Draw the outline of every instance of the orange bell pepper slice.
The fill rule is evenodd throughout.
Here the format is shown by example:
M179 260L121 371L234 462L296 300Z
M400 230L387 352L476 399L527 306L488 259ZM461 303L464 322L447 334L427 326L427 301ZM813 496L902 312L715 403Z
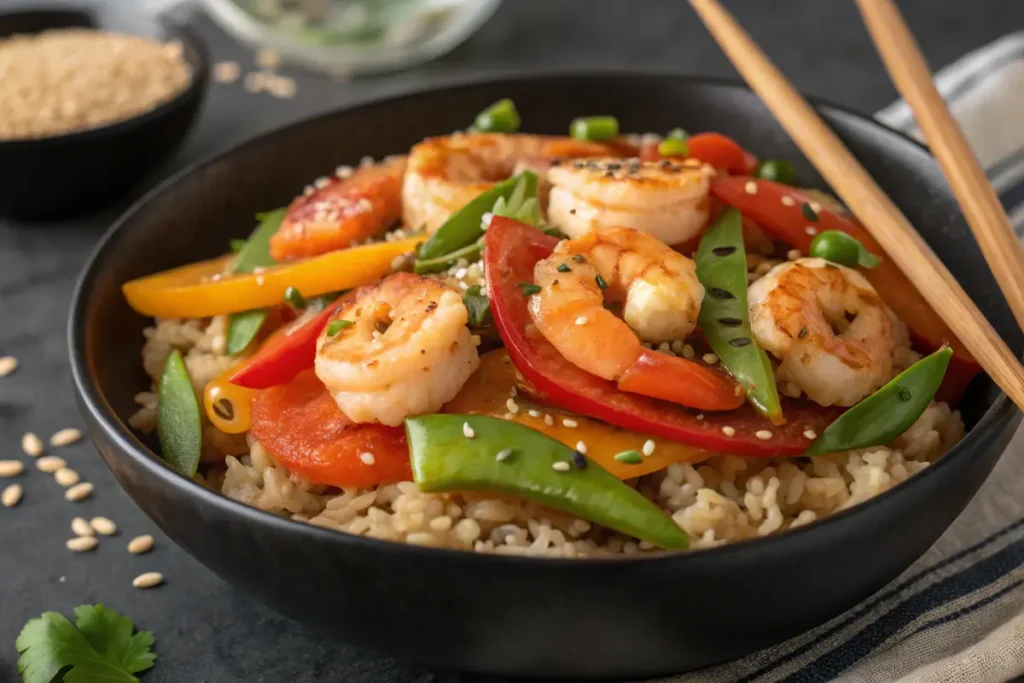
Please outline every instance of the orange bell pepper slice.
M423 236L399 241L376 243L333 252L309 259L273 266L255 273L225 274L231 256L191 264L124 283L122 290L131 308L144 315L165 318L197 318L261 308L280 302L289 287L294 287L307 297L348 289L378 280L389 273L394 258L410 252L427 237Z

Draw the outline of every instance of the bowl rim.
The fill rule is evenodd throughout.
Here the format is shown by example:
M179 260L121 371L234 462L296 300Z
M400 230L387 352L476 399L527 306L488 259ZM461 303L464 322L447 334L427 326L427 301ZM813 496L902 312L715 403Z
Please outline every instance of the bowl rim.
M1016 409L1002 390L973 427L949 451L920 472L872 498L798 528L715 547L624 556L581 558L505 555L446 548L428 547L355 535L286 518L237 501L173 471L119 419L100 390L89 366L85 348L85 313L88 294L107 254L115 246L121 231L157 197L171 191L190 176L270 137L287 135L296 129L338 116L386 106L391 103L513 82L577 79L603 80L626 77L636 80L672 79L679 82L748 93L752 90L737 78L696 75L666 70L554 70L537 73L513 72L447 80L440 84L393 95L385 94L361 100L351 105L307 117L242 141L225 151L212 154L180 170L143 195L114 222L92 250L75 284L66 333L73 382L81 410L86 412L118 451L128 454L141 468L184 497L196 496L228 515L237 515L252 523L272 526L282 533L296 533L314 542L342 544L380 552L404 552L437 560L461 559L466 562L496 563L549 568L630 566L674 562L716 562L747 551L779 547L788 542L813 539L856 518L872 506L878 506L913 488L921 489L941 471L970 456L974 444L993 430L1006 428ZM816 110L843 117L874 128L934 160L925 146L863 114L816 97L805 97Z
M184 58L190 69L190 80L186 87L167 101L126 119L120 119L94 127L43 137L0 140L0 154L26 152L33 152L65 144L86 143L106 137L115 137L146 125L179 107L205 89L210 71L210 55L205 43L194 29L189 26L175 22L162 15L157 15L150 21L167 35L165 42L178 41L182 43L186 53ZM14 11L0 13L0 19L22 15L43 15L76 14L95 20L101 13L82 6L72 5L52 5L33 9L24 7ZM138 37L151 38L140 33L115 31ZM104 30L104 26L97 22L93 29ZM55 25L45 30L69 27ZM189 56L189 49L193 53L194 59Z

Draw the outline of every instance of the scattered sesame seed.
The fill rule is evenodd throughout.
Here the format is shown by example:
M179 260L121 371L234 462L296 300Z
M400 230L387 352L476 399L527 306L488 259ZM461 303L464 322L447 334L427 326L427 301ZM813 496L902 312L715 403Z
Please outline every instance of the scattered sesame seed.
M74 517L71 523L71 531L77 536L86 537L95 535L95 531L88 521L80 517Z
M261 275L257 275L255 279L257 285L259 286L263 286L265 281L263 276Z
M132 582L133 587L142 589L154 587L163 583L164 578L162 574L158 572L146 572L136 577Z
M575 323L577 326L581 326L587 324L588 320L589 320L587 316L580 316L576 318Z
M45 473L53 474L62 468L66 467L66 462L64 459L57 456L46 456L39 458L36 462L36 468Z
M791 196L785 195L781 197L781 203L786 206L790 207L795 206L796 202Z
M78 502L90 496L94 489L93 483L83 482L70 487L65 492L65 499L72 502Z
M4 488L0 496L0 503L5 507L9 508L13 507L19 503L23 494L23 488L18 484L11 484Z
M87 552L95 549L98 545L98 540L92 536L77 536L66 541L66 547L73 552Z
M553 417L549 414L545 414L543 418L545 425L550 427L554 425L554 421Z
M696 419L699 421L703 421L705 418L704 414L701 413L696 416Z
M476 435L475 432L468 422L464 422L463 427L463 433L466 438L469 439L475 438Z
M751 180L746 182L744 186L745 193L752 195L756 195L758 190L757 183Z
M467 268L463 267L458 268L454 274L455 278L460 280L465 278L467 273Z
M505 402L509 412L513 414L513 415L519 412L520 408L513 398L510 398Z
M21 443L23 451L28 455L32 457L37 457L43 453L43 443L34 433L29 432L23 435Z
M24 470L24 466L21 461L13 460L2 460L0 463L0 478L10 478L20 475Z
M655 451L656 445L654 441L650 439L645 441L642 449L643 455L648 456L652 455Z
M671 350L677 355L681 355L683 352L685 347L684 343L680 340L674 340L670 345Z
M80 475L73 469L66 467L62 467L55 472L54 475L55 481L61 486L67 488L80 482Z
M537 418L541 417L541 413L537 410L533 409L529 409L531 410L528 410L528 414L530 417Z
M563 418L562 423L564 427L570 428L574 428L578 427L578 421L568 418Z
M95 532L105 536L114 536L117 532L117 525L111 520L104 517L93 517L89 523L91 527Z
M761 440L768 440L772 438L773 434L770 430L759 430L755 432L755 437Z
M18 368L18 362L16 358L12 356L4 356L0 358L0 377L6 376L11 374Z
M499 451L495 456L495 460L498 462L503 462L507 460L512 457L514 453L514 449L510 448L506 448Z
M817 230L815 227L811 226L807 226L805 229L806 234L813 236L817 234Z
M713 353L706 353L702 356L702 360L709 365L713 365L717 363L719 359L717 355Z
M82 436L81 430L74 428L66 428L60 430L51 436L49 440L50 445L54 447L61 447L69 445L80 440Z
M817 438L816 432L810 429L808 429L803 432L803 436L809 440L813 440Z
M691 344L684 344L682 352L682 355L684 358L691 359L695 357L695 351Z
M570 463L563 461L557 461L551 465L553 470L560 472L565 472L569 471L570 467Z
M787 259L790 261L794 261L799 259L803 256L799 249L792 249L787 252Z
M341 179L345 179L353 175L354 170L351 166L344 165L338 166L335 170L335 175Z
M375 457L372 453L368 452L360 453L359 458L364 464L369 465L375 465Z
M809 204L810 208L816 213L819 213L822 209L821 205L818 203L814 201L810 201Z
M507 412L502 416L504 420L509 421L513 420L515 416L512 412Z
M671 352L671 348L669 343L667 342L663 342L658 346L658 350L662 352Z
M730 426L723 426L721 429L722 433L727 436L731 437L735 435L735 429Z
M577 442L575 449L576 450L585 455L588 451L586 443L581 440Z
M127 548L130 554L143 554L150 551L154 545L154 538L150 535L146 534L135 537L128 543Z
M259 67L269 69L278 67L281 63L281 56L279 52L268 48L263 48L256 53L255 62Z

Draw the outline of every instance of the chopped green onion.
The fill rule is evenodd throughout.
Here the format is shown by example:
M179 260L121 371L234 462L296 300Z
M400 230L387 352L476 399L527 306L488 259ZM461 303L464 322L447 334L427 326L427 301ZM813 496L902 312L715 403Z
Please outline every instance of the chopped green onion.
M607 289L608 285L604 278L600 274L596 274L595 279L596 283L600 290L604 290Z
M503 133L511 133L519 131L521 120L513 101L507 97L495 103L479 113L475 120L473 129L480 132Z
M482 287L478 284L466 290L463 296L463 302L467 310L468 316L468 323L471 328L478 328L486 326L490 321L491 316L490 311L490 303L489 298L482 293Z
M679 156L687 156L689 152L687 143L685 139L675 138L666 138L658 144L658 153L662 156L672 157Z
M519 283L517 286L521 287L522 293L526 296L530 296L539 293L542 289L541 287L535 284L529 283Z
M577 118L571 123L570 134L574 139L596 141L611 139L619 135L619 125L617 119L611 116L594 116Z
M614 459L619 462L626 464L640 464L643 460L643 459L640 453L634 450L629 450L618 453L614 457Z
M347 328L355 324L351 321L342 319L333 321L328 325L326 331L327 335L332 337L342 330Z
M797 175L795 170L791 164L783 160L768 159L760 163L754 172L754 176L758 178L793 186L797 184Z
M284 294L284 298L287 304L292 308L296 310L303 310L308 306L308 302L298 289L294 287L288 287Z
M665 135L666 139L676 139L685 140L689 137L687 132L681 128L675 128L670 131Z
M565 273L566 272L570 272L571 268L565 263L563 263L558 266L556 270L559 272Z

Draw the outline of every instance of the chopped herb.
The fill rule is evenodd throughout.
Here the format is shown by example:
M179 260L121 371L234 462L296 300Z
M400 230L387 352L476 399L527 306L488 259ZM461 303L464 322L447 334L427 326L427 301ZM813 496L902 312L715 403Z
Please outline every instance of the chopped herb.
M579 263L581 264L585 262L585 257L581 254L575 254L572 258L574 262Z
M818 215L816 211L811 207L809 203L803 203L801 207L802 214L809 220L814 221L818 221Z
M540 286L530 283L519 283L517 286L521 288L522 292L525 296L530 296L536 294L540 292L542 288Z
M463 295L463 301L468 313L468 326L477 328L487 326L491 320L490 301L488 297L482 294L482 289L480 285L476 285L466 290Z
M595 280L599 289L603 290L607 289L608 285L604 278L599 274L595 275Z
M808 333L807 327L803 327L799 332L797 336L798 336L799 339L805 338Z
M643 461L643 457L638 451L632 450L628 450L619 453L614 456L614 459L619 462L626 464L639 464Z
M333 337L340 331L349 327L355 324L351 321L342 319L333 321L327 326L326 332L327 336Z
M308 305L308 303L299 290L294 287L288 287L284 294L284 300L289 306L297 311L304 310Z
M567 264L563 263L557 267L557 271L560 272L564 273L566 272L570 272L571 269Z

